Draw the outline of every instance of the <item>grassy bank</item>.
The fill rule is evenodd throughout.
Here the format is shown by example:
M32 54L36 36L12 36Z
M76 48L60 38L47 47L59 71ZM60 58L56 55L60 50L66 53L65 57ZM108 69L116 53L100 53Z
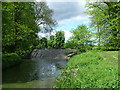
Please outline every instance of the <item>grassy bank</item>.
M2 57L2 69L5 69L15 65L21 62L21 57L19 56L15 53L6 53L8 54L3 54Z
M118 52L116 51L100 51L102 52L94 51L90 51L88 52L73 56L67 64L67 65L64 71L61 76L56 81L56 87L61 88L118 88Z

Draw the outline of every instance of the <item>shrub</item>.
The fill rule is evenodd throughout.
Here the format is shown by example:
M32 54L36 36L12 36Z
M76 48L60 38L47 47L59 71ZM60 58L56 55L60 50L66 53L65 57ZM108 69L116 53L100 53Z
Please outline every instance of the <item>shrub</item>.
M12 66L17 64L21 62L21 57L19 56L15 53L5 53L7 54L3 54L2 57L2 68L5 69Z

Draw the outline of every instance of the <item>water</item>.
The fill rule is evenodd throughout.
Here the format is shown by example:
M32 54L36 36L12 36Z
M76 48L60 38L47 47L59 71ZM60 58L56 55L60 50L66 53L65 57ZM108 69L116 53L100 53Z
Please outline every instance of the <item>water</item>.
M22 60L24 61L22 63L16 66L11 68L4 71L3 72L3 86L1 87L6 88L52 88L54 86L55 78L59 76L62 71L62 70L59 69L58 66L61 67L65 67L65 66L67 62L66 60L56 59L58 60L54 59L49 59L35 58L33 58L31 59Z

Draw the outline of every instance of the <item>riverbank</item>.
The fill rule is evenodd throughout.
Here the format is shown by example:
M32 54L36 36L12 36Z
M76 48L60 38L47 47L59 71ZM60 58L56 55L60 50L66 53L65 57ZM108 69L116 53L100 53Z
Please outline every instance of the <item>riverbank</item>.
M59 88L118 88L118 56L118 51L88 51L88 52L73 56L69 61L67 64L66 68L65 68L63 73L61 75L56 81L56 87Z
M20 63L21 62L21 58L18 54L14 53L6 53L8 54L3 54L2 57L2 68L3 70L16 65Z

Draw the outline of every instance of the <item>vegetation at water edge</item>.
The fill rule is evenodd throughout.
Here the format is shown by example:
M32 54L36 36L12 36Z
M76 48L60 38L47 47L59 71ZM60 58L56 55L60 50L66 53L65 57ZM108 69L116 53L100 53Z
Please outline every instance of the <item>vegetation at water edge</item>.
M62 72L61 77L57 78L56 81L56 87L59 88L118 88L118 60L118 52L112 51L107 52L105 51L90 51L88 52L73 56L67 64L66 69L65 67L63 74ZM110 61L109 55L112 54L114 55L110 57L112 57ZM104 57L105 56L107 57Z

